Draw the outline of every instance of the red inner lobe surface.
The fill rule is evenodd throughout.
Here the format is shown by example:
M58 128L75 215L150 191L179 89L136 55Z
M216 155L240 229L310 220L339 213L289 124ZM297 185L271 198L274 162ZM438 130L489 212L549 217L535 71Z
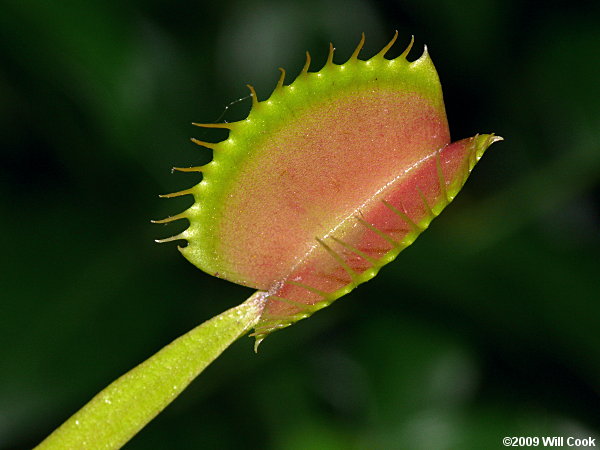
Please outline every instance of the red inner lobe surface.
M405 177L399 177L389 184L388 188L375 197L358 215L366 222L372 225L399 244L414 227L382 202L383 200L409 217L412 222L417 225L429 216L428 208L435 208L440 205L445 206L448 202L440 184L445 181L446 189L450 186L463 182L468 170L472 139L466 139L446 146L432 153L418 164ZM286 318L305 311L303 305L313 305L325 300L325 296L316 292L331 293L351 283L352 278L339 262L322 246L317 246L314 250L286 281L271 291L275 297L269 297L262 321ZM328 246L344 259L345 263L358 275L373 266L366 258L377 260L393 249L394 245L376 232L359 223L353 216L348 221L352 225L344 227L343 233L333 233L334 236L362 252L365 256L363 258L332 239L324 239ZM439 176L437 159L443 175ZM419 192L423 193L427 206L423 200ZM309 286L312 290L301 286Z
M349 93L337 100L327 101L307 111L295 113L295 118L268 137L256 152L241 165L231 181L231 192L225 196L219 222L218 251L222 265L234 281L267 291L289 275L317 245L315 238L332 233L345 219L370 201L383 186L402 175L417 162L449 142L449 135L444 111L437 110L426 100L414 93L400 93L375 89L363 94ZM348 275L334 268L332 272L319 285L330 290L346 279Z

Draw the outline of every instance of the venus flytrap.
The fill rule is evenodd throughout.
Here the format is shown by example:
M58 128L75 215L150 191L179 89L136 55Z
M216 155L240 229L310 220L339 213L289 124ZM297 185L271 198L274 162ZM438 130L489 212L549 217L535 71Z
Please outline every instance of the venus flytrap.
M213 160L204 166L175 169L184 172L202 172L203 180L194 187L162 197L193 195L195 202L189 209L155 223L187 219L190 227L179 234L158 242L188 241L178 249L191 263L208 273L258 290L247 301L195 328L110 385L38 446L42 448L119 448L174 399L210 362L239 337L253 329L257 345L272 332L313 314L374 276L412 242L455 197L488 146L502 138L491 135L481 135L451 143L438 76L427 51L413 63L405 59L413 43L398 57L389 61L384 57L397 38L397 34L378 54L365 61L358 59L365 35L346 63L340 65L333 63L334 49L331 45L326 65L318 72L310 72L310 54L298 78L286 86L284 69L271 97L260 102L251 85L252 107L246 119L232 123L195 124L202 127L229 129L229 137L220 143L193 142L213 150Z

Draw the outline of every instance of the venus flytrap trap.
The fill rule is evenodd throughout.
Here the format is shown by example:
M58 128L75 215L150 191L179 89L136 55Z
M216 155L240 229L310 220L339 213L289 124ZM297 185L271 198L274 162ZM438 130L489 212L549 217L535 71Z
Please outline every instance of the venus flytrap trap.
M412 242L455 197L488 146L502 138L492 135L481 135L451 143L438 76L427 51L411 63L406 58L413 43L397 58L389 60L384 57L397 38L397 34L379 53L366 61L358 59L365 35L348 60L340 65L333 63L334 49L332 45L325 65L319 72L310 72L310 54L298 78L286 86L284 69L271 97L260 102L251 85L252 107L246 119L232 123L194 124L201 127L229 129L229 138L217 143L192 141L213 150L213 160L204 166L175 169L184 172L202 172L202 181L194 187L162 197L193 195L195 201L189 209L155 223L187 219L190 226L181 233L157 242L188 241L178 249L189 261L207 273L258 290L250 299L195 328L110 385L40 444L39 448L119 448L173 400L198 374L237 338L253 330L257 347L267 335L313 314L374 276Z

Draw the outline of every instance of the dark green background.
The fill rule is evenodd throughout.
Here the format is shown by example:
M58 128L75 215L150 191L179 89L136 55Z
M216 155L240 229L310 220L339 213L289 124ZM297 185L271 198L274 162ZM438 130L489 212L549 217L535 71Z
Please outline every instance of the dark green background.
M375 279L315 316L268 338L255 356L249 337L235 344L162 414L127 445L132 449L500 449L502 436L600 436L600 88L600 14L596 2L492 0L465 2L345 0L188 2L159 0L123 2L0 0L0 244L0 449L31 448L105 385L193 326L244 300L252 291L201 273L179 255L174 244L156 245L152 239L172 234L185 225L152 225L149 220L181 211L191 199L160 200L157 194L189 187L198 180L194 175L170 175L170 168L207 162L211 154L187 141L190 136L213 141L224 135L191 127L191 121L215 122L229 103L248 94L244 85L252 82L263 100L275 85L280 65L288 70L289 81L301 70L305 49L312 51L315 70L324 63L330 39L337 48L335 62L345 61L364 31L368 37L362 57L372 56L398 29L401 37L389 56L399 55L414 33L417 42L409 58L417 58L426 42L442 80L453 139L494 131L507 139L489 149L459 197L413 246ZM248 97L225 112L225 121L243 117L250 105Z

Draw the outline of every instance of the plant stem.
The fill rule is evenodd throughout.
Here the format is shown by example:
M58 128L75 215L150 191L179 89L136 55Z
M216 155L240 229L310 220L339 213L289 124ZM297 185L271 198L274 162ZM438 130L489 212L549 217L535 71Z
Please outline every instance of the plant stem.
M174 341L108 386L44 440L36 449L42 450L65 449L119 449L182 392L196 376L224 351L228 346L251 329L258 321L263 310L265 293L258 291L243 303L205 322Z

